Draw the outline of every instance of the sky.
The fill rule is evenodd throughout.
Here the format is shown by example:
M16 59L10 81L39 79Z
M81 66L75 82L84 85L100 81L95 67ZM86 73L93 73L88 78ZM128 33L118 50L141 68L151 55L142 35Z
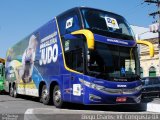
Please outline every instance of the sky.
M11 47L16 43L30 34L35 30L52 19L57 15L63 12L68 9L78 6L83 6L101 9L107 11L113 12L121 15L125 17L129 23L129 24L144 27L148 27L154 20L154 18L149 16L148 14L153 12L157 10L155 5L149 5L142 0L0 0L0 56L1 58L5 58L7 49Z

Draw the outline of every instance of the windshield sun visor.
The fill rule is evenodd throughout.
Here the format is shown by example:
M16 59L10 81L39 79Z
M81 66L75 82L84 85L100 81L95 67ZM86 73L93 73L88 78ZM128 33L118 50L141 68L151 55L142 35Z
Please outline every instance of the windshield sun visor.
M81 34L85 36L87 41L87 45L89 49L94 49L94 36L92 32L88 30L84 29L82 30L78 30L71 33L71 34L76 35L77 35Z

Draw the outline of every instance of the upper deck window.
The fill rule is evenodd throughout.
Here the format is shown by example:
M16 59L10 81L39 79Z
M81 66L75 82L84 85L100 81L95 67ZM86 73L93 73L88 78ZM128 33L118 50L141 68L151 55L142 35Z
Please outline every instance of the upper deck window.
M80 25L78 14L77 12L73 10L74 11L70 11L59 16L58 16L57 20L58 18L58 23L61 36L62 35L67 34L80 29L81 28Z
M89 29L95 33L100 34L102 34L109 37L118 38L128 40L133 40L133 35L130 27L126 21L122 16L112 13L99 10L84 8L81 9L81 10L85 27L85 28Z

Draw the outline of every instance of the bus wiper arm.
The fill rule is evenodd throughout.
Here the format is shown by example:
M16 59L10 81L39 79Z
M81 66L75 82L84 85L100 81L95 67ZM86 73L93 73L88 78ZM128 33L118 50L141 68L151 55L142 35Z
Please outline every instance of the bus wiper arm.
M102 29L95 27L90 27L90 29L97 30L99 30L107 32L107 30Z
M100 75L100 72L93 71L89 71L88 74L92 76L97 77Z

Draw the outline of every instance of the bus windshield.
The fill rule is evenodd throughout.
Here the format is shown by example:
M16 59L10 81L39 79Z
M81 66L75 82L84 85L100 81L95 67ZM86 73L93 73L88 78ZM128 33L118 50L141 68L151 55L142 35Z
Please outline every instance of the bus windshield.
M87 59L88 57L88 72L90 75L97 76L97 77L109 80L120 81L129 81L133 80L133 81L138 77L139 73L139 64L138 59L137 48L135 47L126 47L111 45L98 42L95 42L95 49L93 50L88 50Z
M84 8L82 8L81 11L83 17L84 25L85 28L90 30L95 33L104 35L110 37L123 39L128 40L133 40L133 33L127 22L122 16L112 13L104 11L92 9Z

